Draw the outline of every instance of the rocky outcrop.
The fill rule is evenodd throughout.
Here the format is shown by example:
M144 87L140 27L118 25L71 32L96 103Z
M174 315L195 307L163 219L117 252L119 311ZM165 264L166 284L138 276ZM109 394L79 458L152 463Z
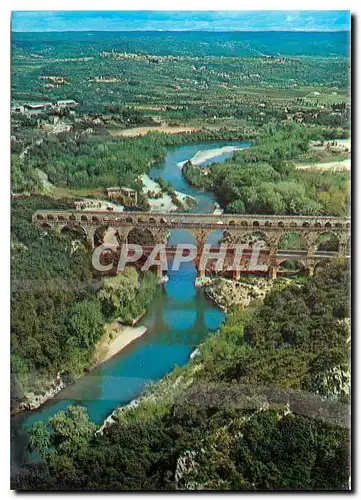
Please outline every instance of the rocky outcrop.
M39 408L43 403L52 398L64 388L65 384L61 377L60 372L55 379L49 386L45 388L40 392L29 392L25 394L23 400L15 409L12 413L16 413L24 411L35 410Z
M273 287L274 281L263 278L253 278L252 282L248 283L222 278L220 278L212 283L212 285L206 287L205 292L220 308L226 311L233 306L238 306L247 307L252 300L259 299L263 300L268 291Z
M192 450L185 450L178 458L176 466L175 477L175 485L176 489L198 489L196 484L188 484L187 477L192 475L197 469L197 463L195 459L196 455L196 452Z
M330 399L341 399L346 396L349 396L351 388L351 377L350 370L341 366L337 366L315 376L312 385L312 389L314 393L324 396Z
M105 429L116 422L117 420L117 415L122 412L130 410L135 408L139 405L140 401L138 400L133 400L128 404L123 407L117 408L104 420L103 424L99 427L95 433L97 435L103 435Z

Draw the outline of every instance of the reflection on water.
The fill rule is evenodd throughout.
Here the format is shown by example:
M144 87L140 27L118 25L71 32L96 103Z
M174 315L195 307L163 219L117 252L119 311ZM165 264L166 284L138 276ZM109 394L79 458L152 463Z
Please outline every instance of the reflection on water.
M39 410L27 415L26 426L39 419L47 419L60 410L75 402L86 406L92 419L99 424L118 404L125 404L138 395L148 382L157 380L173 369L175 365L181 366L186 363L194 347L205 338L208 332L217 330L225 314L205 297L203 291L194 287L196 273L192 263L183 263L179 271L169 271L170 282L158 289L151 308L141 322L148 329L146 334L109 361L101 365L56 396L53 400Z
M193 263L183 263L179 271L169 271L170 282L158 289L151 307L141 323L148 327L147 333L116 356L80 379L73 385L58 394L52 401L47 403L39 410L17 418L17 431L22 427L28 428L37 420L47 420L57 412L74 403L86 406L92 420L99 424L117 406L123 405L136 398L149 382L154 382L173 370L176 365L181 366L187 362L192 351L209 333L217 330L224 318L224 313L205 297L203 291L194 287L196 274Z

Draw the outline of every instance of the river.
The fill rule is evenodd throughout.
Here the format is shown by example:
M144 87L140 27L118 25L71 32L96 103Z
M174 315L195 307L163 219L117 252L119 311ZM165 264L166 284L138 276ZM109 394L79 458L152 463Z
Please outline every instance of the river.
M26 413L15 417L12 427L12 453L14 462L19 464L28 458L24 448L23 431L39 420L46 421L57 412L64 409L71 404L81 404L87 408L91 420L99 424L118 406L125 405L138 396L150 382L155 382L169 373L176 367L186 364L192 351L209 333L217 331L224 318L224 314L213 302L206 298L202 289L194 287L196 273L193 263L184 263L178 271L169 271L169 282L158 288L154 300L140 323L147 327L147 333L142 337L131 344L117 355L78 380L72 385L66 388L36 411ZM175 189L195 197L197 201L194 212L210 212L214 210L215 199L212 193L202 192L188 184L182 175L181 169L177 164L191 158L199 151L229 146L240 148L250 147L250 142L223 141L219 142L189 144L169 148L166 159L162 165L151 170L150 175L153 179L162 176L166 182L171 181ZM174 230L168 244L194 242L193 236L183 230ZM226 152L204 163L209 164L215 161L222 161L231 156L232 152ZM209 241L213 243L220 239L221 232L211 234Z

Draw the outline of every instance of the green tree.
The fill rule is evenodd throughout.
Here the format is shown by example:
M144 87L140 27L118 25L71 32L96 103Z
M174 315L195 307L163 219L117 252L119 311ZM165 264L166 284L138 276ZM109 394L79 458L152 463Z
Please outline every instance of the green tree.
M239 199L232 201L227 207L227 211L234 213L241 213L245 212L245 206L242 200L240 199Z
M50 461L50 465L54 465L58 458L64 457L75 458L93 437L97 426L89 420L86 408L79 406L69 406L65 412L61 411L54 415L49 421L47 425L43 422L36 422L29 431L29 447L30 451L36 450L43 458Z
M94 346L101 336L103 332L103 320L99 302L95 300L90 300L88 299L74 304L72 308L70 309L67 324L69 333L74 339L77 346L84 349Z

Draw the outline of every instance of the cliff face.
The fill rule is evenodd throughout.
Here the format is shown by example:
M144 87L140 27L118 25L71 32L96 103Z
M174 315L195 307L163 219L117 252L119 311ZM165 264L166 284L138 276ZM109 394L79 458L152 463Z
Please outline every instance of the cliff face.
M252 300L259 299L263 300L266 294L272 287L274 283L270 280L262 278L252 280L251 284L241 282L222 278L220 278L211 285L206 287L205 291L208 296L217 303L219 307L226 311L233 306L238 306L247 307Z
M43 403L52 398L64 388L65 384L61 377L60 372L55 379L46 387L41 391L37 392L28 392L24 394L23 401L14 408L12 412L14 414L22 411L26 411L38 409Z

